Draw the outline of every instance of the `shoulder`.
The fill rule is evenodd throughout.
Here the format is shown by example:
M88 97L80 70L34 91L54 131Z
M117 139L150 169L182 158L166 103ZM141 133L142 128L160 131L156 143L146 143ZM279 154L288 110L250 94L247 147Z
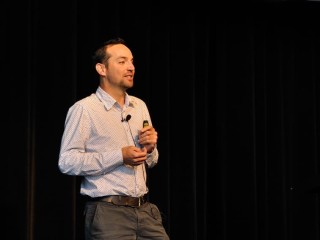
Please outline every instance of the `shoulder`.
M76 105L85 107L85 106L93 104L96 104L100 102L100 101L97 97L95 93L92 93L92 94L79 100L74 103L74 107Z
M139 98L135 96L130 95L129 98L130 96L130 104L133 104L135 106L146 106L146 105L145 101L140 98Z
M78 109L87 110L94 109L101 106L102 105L101 101L97 98L96 94L92 93L94 94L92 94L77 101L69 108L72 109Z

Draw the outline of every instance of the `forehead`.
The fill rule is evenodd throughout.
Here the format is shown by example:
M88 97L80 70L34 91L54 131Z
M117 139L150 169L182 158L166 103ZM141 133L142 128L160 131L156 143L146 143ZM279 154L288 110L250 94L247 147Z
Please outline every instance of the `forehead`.
M122 57L132 59L130 58L134 58L133 57L132 53L129 48L122 44L118 44L111 46L107 48L107 53L111 56L109 57L116 58L120 58Z

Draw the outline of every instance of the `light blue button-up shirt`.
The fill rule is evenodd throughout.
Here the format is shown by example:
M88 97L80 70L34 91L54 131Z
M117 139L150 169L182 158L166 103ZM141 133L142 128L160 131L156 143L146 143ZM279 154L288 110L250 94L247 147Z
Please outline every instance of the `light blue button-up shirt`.
M146 172L144 163L134 167L124 165L121 148L127 146L132 145L139 146L138 139L138 132L143 126L143 121L148 120L150 125L152 125L148 109L144 101L136 97L126 94L125 100L125 104L123 108L108 94L99 87L97 91L89 96L76 102L74 105L69 108L65 122L65 127L62 139L58 165L61 172L65 174L77 176L83 176L80 192L81 194L96 197L112 195L126 195L136 197L144 196L148 191L146 184ZM158 151L156 147L153 152L148 154L146 163L148 167L152 167L158 163ZM132 115L129 121L122 121L129 115Z

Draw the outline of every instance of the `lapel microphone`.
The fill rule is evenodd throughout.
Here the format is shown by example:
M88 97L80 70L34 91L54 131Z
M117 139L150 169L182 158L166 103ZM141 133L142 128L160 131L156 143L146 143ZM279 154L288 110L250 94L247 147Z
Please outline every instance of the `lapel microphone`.
M127 122L131 119L131 115L130 114L125 117L127 118L122 118L121 121L122 122L126 121Z

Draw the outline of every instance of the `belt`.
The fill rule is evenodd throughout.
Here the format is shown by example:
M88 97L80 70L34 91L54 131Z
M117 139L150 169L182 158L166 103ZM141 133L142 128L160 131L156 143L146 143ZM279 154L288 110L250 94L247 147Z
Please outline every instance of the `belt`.
M123 206L138 207L144 204L146 201L144 197L145 196L139 197L132 197L128 196L114 195L115 196L111 196L101 197L95 198L96 201L102 201L112 203L115 205Z

